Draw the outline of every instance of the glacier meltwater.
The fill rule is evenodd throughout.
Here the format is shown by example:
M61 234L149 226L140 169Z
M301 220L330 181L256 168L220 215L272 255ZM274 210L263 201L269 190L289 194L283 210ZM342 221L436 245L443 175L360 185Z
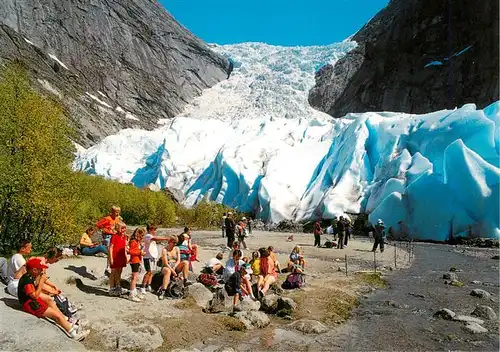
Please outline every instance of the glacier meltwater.
M324 64L333 63L357 44L346 41L328 46L312 47L280 47L257 43L213 46L214 50L231 59L235 68L229 79L209 89L187 106L182 114L171 120L159 120L159 128L152 131L125 129L86 150L79 150L73 165L75 169L154 189L169 187L181 190L186 195L185 206L191 206L204 199L220 202L245 212L251 212L265 221L277 222L286 219L303 220L332 217L348 213L368 213L371 223L382 218L388 227L404 231L413 238L440 240L471 234L499 238L499 209L500 101L480 111L472 103L453 110L446 110L420 115L386 112L371 112L335 118L312 109L307 102L308 91L314 84L314 74Z

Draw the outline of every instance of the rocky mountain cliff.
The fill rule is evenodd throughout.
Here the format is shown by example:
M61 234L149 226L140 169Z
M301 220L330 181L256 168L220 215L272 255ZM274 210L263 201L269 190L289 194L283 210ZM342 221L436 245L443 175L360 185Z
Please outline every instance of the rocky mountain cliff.
M350 112L383 111L396 111L412 113L422 113L459 106L472 102L481 107L499 99L499 57L498 0L448 0L444 1L426 0L391 0L388 6L379 13L352 38L358 42L359 46L334 65L324 66L316 75L316 86L310 91L309 101L312 106L333 116L340 117Z
M232 68L226 59L211 51L205 44L174 20L170 14L155 0L2 0L0 6L0 63L19 60L28 68L35 84L45 92L58 97L69 111L73 122L79 133L79 143L87 147L105 136L127 127L154 128L159 118L170 118L181 112L184 105L198 95L205 89L228 77Z

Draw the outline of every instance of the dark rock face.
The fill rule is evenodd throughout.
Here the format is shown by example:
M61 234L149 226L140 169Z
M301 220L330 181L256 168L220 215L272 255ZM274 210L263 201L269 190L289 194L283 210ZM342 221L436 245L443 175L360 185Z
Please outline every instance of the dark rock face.
M127 127L154 128L158 119L172 117L181 112L183 107L205 89L228 77L230 73L230 64L226 59L211 51L207 46L174 20L166 10L154 0L3 0L0 9L0 62L20 59L28 67L32 77L46 92L57 95L71 111L71 116L81 137L80 143L90 145L105 136ZM60 62L49 55L54 55Z
M450 0L443 1L423 0L393 0L352 38L358 42L358 47L336 63L334 67L327 65L316 74L316 86L310 91L309 101L312 106L335 117L341 117L350 112L387 111L422 113L459 106L468 103L475 103L481 108L499 99L498 75L499 59L498 1Z

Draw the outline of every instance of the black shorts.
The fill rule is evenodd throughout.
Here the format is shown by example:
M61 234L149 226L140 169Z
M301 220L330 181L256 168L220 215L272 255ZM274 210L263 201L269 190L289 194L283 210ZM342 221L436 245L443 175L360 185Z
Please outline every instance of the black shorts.
M133 273L139 272L140 264L141 263L131 263L130 265Z
M150 272L151 270L151 262L149 262L153 259L147 258L143 258L144 266L146 272Z

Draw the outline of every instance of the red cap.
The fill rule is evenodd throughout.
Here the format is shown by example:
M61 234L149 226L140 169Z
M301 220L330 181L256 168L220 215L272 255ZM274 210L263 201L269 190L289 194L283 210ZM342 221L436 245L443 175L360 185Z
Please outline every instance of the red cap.
M40 258L31 258L26 262L26 266L27 270L38 269L44 269L48 268L48 266L44 264Z

